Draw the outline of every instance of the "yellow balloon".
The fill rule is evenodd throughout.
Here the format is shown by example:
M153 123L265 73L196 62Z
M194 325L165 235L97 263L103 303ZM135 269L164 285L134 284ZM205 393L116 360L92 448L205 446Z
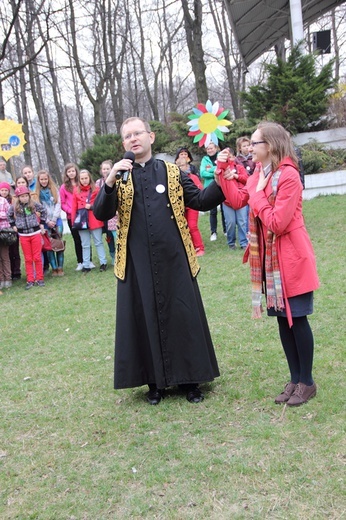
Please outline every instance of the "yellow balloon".
M12 120L4 119L6 120L0 120L0 156L7 160L11 157L19 155L20 153L24 151L24 144L26 143L25 136L22 130L22 124L16 122Z

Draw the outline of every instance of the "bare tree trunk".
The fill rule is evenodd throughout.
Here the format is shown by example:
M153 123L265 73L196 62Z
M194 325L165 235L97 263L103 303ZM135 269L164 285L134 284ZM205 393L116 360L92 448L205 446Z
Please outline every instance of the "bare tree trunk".
M237 91L236 83L239 83L239 73L242 69L238 65L240 60L238 58L238 63L232 48L230 38L230 32L228 28L228 19L224 4L220 7L211 0L209 0L209 4L214 23L215 28L223 54L227 79L228 87L231 98L233 111L235 119L243 117L242 108L241 110L239 95ZM236 65L233 69L231 62L232 57ZM235 78L234 70L238 74Z
M124 70L126 51L126 46L127 42L125 37L117 31L117 20L118 16L123 16L123 34L127 35L129 24L129 13L126 2L124 7L122 2L118 1L112 11L111 4L109 0L107 24L107 31L109 54L110 71L109 82L110 88L109 88L116 131L119 132L122 123L124 119L124 97L123 92ZM119 51L117 55L117 47L119 47Z
M87 135L87 131L85 126L85 122L82 105L80 94L78 86L78 78L76 75L72 56L70 50L70 46L68 46L68 52L71 74L75 98L77 115L76 120L78 125L81 148L84 149L88 146L89 143ZM73 136L75 129L73 128L74 132L70 133L70 141L74 140ZM75 161L76 154L73 155Z
M140 0L135 0L135 10L136 18L138 23L138 27L140 35L140 43L136 42L134 49L135 54L137 54L143 82L146 94L151 110L154 120L159 120L159 114L157 100L157 77L155 77L154 82L154 89L150 88L145 57L146 56L145 49L146 48L144 34L144 29L142 21L143 18ZM136 50L139 46L139 51Z
M30 162L30 136L28 120L28 108L26 91L25 86L25 70L31 61L35 60L45 46L49 36L48 33L44 35L38 49L32 55L27 42L28 38L28 31L23 32L20 20L20 13L23 3L26 8L26 12L31 11L31 24L34 25L42 10L43 2L39 3L35 8L35 12L32 12L30 0L10 0L9 4L11 11L11 15L7 18L2 19L1 23L5 29L3 41L0 50L0 118L5 118L5 111L2 86L3 81L12 77L14 78L14 84L18 86L17 76L19 73L19 84L20 88L16 88L15 94L16 98L15 101L18 119L23 125L23 131L26 137L27 142L24 153L25 160ZM15 53L10 53L13 48L13 41L11 44L11 36L14 32L15 43ZM49 18L49 13L45 18Z
M70 29L72 41L71 43L72 47L72 54L75 64L78 76L85 92L89 100L93 107L94 113L94 117L95 133L100 136L102 132L101 121L101 106L104 96L105 78L99 76L96 82L96 94L95 98L92 94L83 72L79 57L78 50L77 40L76 36L77 32L75 15L74 10L74 0L69 0L70 14ZM93 61L95 64L95 52L94 50Z
M274 47L277 58L278 58L285 62L286 60L286 56L285 39L283 38L276 43Z
M39 159L42 154L40 151L40 147L39 144L41 140L39 136L38 136L33 123L30 117L30 113L29 116L29 122L31 134L33 138L33 144L34 144L33 148L37 158ZM32 163L32 159L29 163L26 163L31 165ZM41 162L40 164L43 166Z
M44 142L45 152L47 159L48 167L51 173L55 175L60 171L59 164L55 152L53 144L53 140L50 129L49 120L46 108L44 104L44 95L42 89L38 67L36 61L31 61L29 65L29 81L30 79L31 92L39 120L41 125ZM38 37L33 32L32 22L33 18L32 13L32 0L28 0L27 21L27 25L26 25L28 37L30 54L35 55L35 37Z
M60 170L58 161L55 152L49 124L49 120L46 108L43 101L44 97L40 81L39 71L35 63L30 63L29 70L31 92L41 127L44 141L44 150L41 151L39 157L45 152L49 170L53 175L57 175Z
M174 69L175 63L173 47L174 36L178 33L183 25L183 20L172 26L172 18L168 16L166 2L165 0L162 2L162 23L159 25L163 27L161 40L166 39L166 43L161 52L163 62L165 62L168 73L168 106L169 112L177 112L177 89L174 84ZM164 81L163 66L161 72L162 79L161 80L163 95L164 97ZM164 111L165 120L166 119L166 115Z
M128 109L131 116L140 116L140 96L139 83L137 75L137 58L135 54L134 45L132 45L132 32L129 28L128 35L130 43L130 51L131 63L129 59L126 61L127 77L127 98L129 105ZM130 66L132 61L132 67Z
M0 119L5 119L5 105L3 95L3 83L8 76L10 76L16 72L16 69L13 69L13 72L7 70L4 75L2 74L6 56L7 56L8 49L10 42L10 36L14 29L17 20L19 15L19 11L23 0L18 0L17 4L14 8L13 3L11 3L12 11L12 19L8 20L2 17L2 9L0 12L1 21L1 25L4 29L4 37L0 47Z
M66 106L64 106L63 109L67 127L69 131L69 135L70 153L68 160L65 162L76 162L77 153L75 145L75 138L74 140L75 129L72 124L72 122L71 113L70 115Z
M65 122L63 106L61 100L61 94L59 89L58 80L53 62L48 45L46 47L46 56L48 64L50 76L51 76L51 84L53 96L54 103L57 116L58 147L64 163L66 164L69 159L67 138L67 134ZM60 170L56 174L59 184L63 183L62 182Z
M190 57L190 61L195 79L197 98L199 102L206 102L208 98L208 91L206 77L206 67L204 59L204 54L202 42L202 4L201 0L193 0L193 6L194 20L190 13L191 9L190 9L188 0L181 0L184 14L184 23L187 43Z
M18 88L15 89L16 101L16 108L18 120L23 126L23 131L26 139L26 143L24 151L24 159L26 164L31 164L30 133L28 115L28 105L26 87L26 81L24 64L25 60L23 48L23 42L25 42L25 37L20 23L20 19L18 16L15 21L16 54L17 56L19 68L19 77L15 75L15 82ZM13 0L11 0L12 13L15 14L17 6Z
M2 83L0 80L0 119L5 119L5 107L3 97L3 90Z

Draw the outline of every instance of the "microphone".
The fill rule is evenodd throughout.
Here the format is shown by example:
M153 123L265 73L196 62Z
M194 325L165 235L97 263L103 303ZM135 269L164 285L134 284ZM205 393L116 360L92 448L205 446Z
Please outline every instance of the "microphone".
M117 172L116 177L118 180L122 178L122 183L126 184L127 183L130 171L128 170L126 171L121 171ZM135 156L133 152L131 151L127 151L124 155L123 159L128 159L133 163L135 160Z

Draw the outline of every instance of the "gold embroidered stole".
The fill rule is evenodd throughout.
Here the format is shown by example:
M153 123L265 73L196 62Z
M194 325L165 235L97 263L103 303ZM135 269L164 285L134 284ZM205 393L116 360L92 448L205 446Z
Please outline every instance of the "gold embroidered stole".
M185 217L185 208L183 196L183 189L180 183L180 171L178 167L171 163L165 163L167 172L168 195L176 221L186 252L191 272L193 277L197 275L200 269L195 252L190 233ZM127 247L127 240L131 217L131 213L133 204L134 190L132 180L131 174L125 185L121 181L117 182L116 187L118 198L118 208L119 228L117 233L116 258L114 269L116 277L121 280L125 280Z
M193 277L196 277L199 271L200 267L198 263L190 232L185 216L185 207L183 195L183 188L180 182L180 171L177 165L170 163L165 163L167 168L168 188L168 195L176 221L187 255L191 272Z
M116 255L114 269L115 276L121 280L125 279L126 260L127 252L127 240L131 216L133 202L134 192L131 173L126 184L119 181L116 183L116 187L118 199L118 225L116 247Z

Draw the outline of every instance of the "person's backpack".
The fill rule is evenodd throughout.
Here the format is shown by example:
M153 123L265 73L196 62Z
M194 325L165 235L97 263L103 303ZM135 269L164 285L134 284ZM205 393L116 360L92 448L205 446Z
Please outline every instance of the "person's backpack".
M298 160L298 164L300 177L303 187L304 190L305 188L304 169L303 165L302 156L302 155L299 147L294 147L294 150L297 156Z

